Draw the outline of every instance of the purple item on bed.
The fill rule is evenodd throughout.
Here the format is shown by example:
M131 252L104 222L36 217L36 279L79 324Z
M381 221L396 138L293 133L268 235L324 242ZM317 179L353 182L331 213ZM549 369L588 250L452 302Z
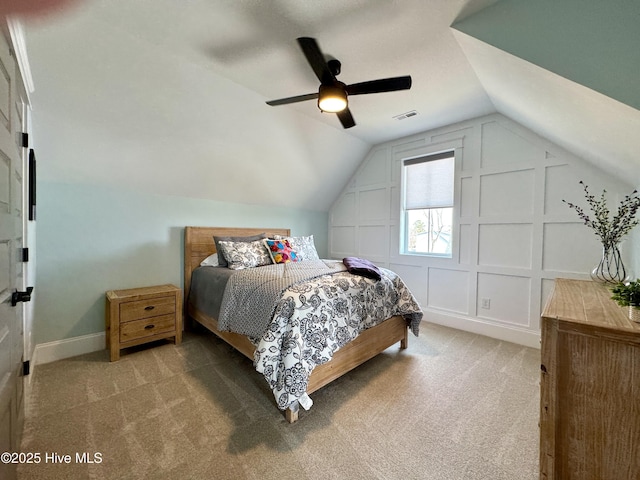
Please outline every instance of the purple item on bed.
M380 280L382 276L381 272L377 266L371 262L365 259L357 257L343 257L343 263L346 267L349 272L353 274L359 275L376 280Z

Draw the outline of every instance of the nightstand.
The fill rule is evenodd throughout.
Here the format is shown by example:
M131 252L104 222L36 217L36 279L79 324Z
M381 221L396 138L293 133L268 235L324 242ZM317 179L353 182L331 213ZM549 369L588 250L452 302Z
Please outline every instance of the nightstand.
M121 349L154 341L160 339L174 337L176 345L182 342L182 290L176 287L168 284L163 285L122 290L114 290L106 292L106 348L110 350L110 360L115 361L119 359Z

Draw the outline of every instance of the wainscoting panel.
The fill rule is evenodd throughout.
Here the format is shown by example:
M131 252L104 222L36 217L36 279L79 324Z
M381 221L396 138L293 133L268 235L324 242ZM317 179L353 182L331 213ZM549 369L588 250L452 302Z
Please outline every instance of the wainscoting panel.
M388 181L387 154L386 149L382 149L372 152L368 162L364 164L357 177L357 183L358 187L384 183Z
M336 226L345 225L353 225L356 221L356 194L352 191L341 196L331 210L331 224Z
M463 218L469 218L477 216L477 194L474 190L473 185L473 177L461 177L460 196L460 216Z
M542 279L541 290L541 294L540 311L543 312L547 301L550 296L555 284L555 281L551 279Z
M459 263L462 265L469 265L471 262L471 249L473 244L472 233L471 225L465 224L459 224L459 231L460 232L459 239Z
M495 121L482 124L482 141L481 168L495 167L504 165L510 168L518 164L534 163L545 158L545 150L537 145L524 138L500 122Z
M349 227L332 227L330 231L331 239L331 256L336 258L340 257L355 255L356 251L355 244L355 227L351 226Z
M583 198L583 192L579 189L580 185L576 182L569 165L556 165L545 167L545 186L544 211L544 215L561 215L569 212L569 208L562 200L572 201Z
M605 187L611 208L633 189L589 163L500 114L492 114L376 145L364 158L358 170L330 210L330 257L339 259L348 254L363 256L382 266L386 264L401 275L423 307L426 320L529 345L539 348L539 317L556 277L586 278L602 253L597 238L562 200L584 205L584 194L578 181L583 180L597 197ZM402 253L402 160L447 150L456 150L454 225L454 250L451 258L425 255L409 255Z
M390 200L387 188L375 188L377 189L360 190L358 197L358 219L360 223L365 223L373 221L388 221L389 207Z
M530 322L530 293L531 289L530 278L517 276L485 273L478 273L477 306L478 317L521 326L528 326ZM489 308L482 308L483 303L489 301Z
M373 261L381 258L385 259L388 258L388 238L387 227L383 225L381 226L359 226L358 245L358 255L369 259Z
M389 217L392 222L399 223L401 211L401 207L400 202L401 202L400 187L393 185L390 188L390 192L391 196Z
M425 287L427 274L426 268L413 265L391 263L389 265L389 269L398 274L402 279L405 284L411 291L422 307L427 305L427 292Z
M479 249L478 264L484 266L497 266L519 268L531 268L532 254L532 235L533 225L529 224L481 224L479 227Z
M581 223L546 223L543 228L543 250L542 265L544 271L575 273L590 272L600 259L598 255L599 245L598 238Z
M509 172L484 175L480 176L480 216L511 215L529 215L533 214L533 207L535 171L532 169Z
M428 268L428 307L461 314L468 314L469 278L469 271L451 270L436 268Z

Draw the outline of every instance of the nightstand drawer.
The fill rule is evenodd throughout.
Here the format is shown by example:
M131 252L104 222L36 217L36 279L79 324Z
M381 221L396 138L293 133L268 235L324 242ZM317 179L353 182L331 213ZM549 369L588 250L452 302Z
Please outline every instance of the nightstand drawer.
M173 337L176 345L182 342L182 289L170 284L160 285L118 290L111 290L106 292L106 308L105 315L106 337L106 346L110 351L110 360L115 361L119 359L121 349L155 341L160 339Z
M158 316L141 320L131 321L120 325L120 342L123 343L160 334L166 333L175 332L176 328L176 321L174 313L168 315Z
M175 314L176 309L175 300L175 295L163 297L141 300L139 301L127 302L120 304L120 321L121 323L164 315Z

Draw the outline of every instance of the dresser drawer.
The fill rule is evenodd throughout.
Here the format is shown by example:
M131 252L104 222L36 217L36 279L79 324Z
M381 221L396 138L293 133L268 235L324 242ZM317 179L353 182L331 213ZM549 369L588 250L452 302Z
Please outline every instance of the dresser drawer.
M120 342L123 343L148 337L161 334L175 332L176 328L176 321L174 313L140 320L131 321L120 325Z
M121 323L153 317L164 315L175 314L176 308L175 295L164 297L140 300L139 301L127 302L120 304L120 321Z

